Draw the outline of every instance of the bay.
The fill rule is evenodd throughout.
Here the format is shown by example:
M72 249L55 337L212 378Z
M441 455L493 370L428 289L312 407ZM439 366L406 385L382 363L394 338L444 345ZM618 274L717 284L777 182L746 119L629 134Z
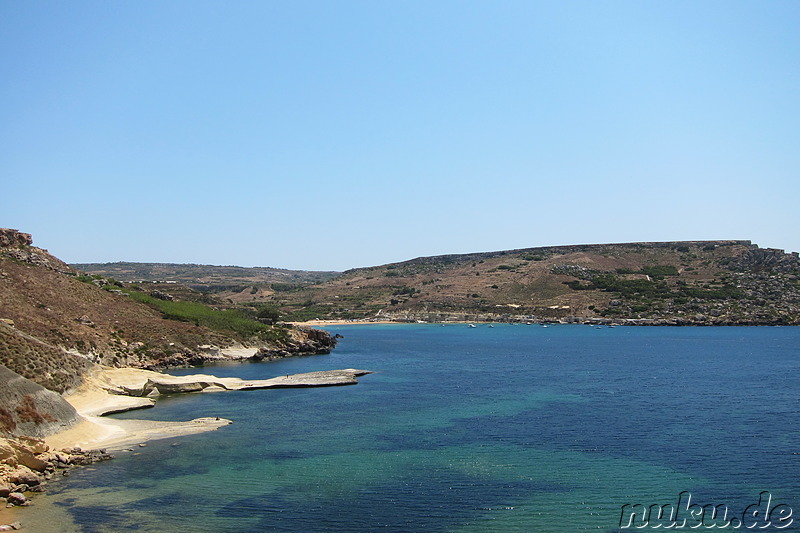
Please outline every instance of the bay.
M184 420L202 416L228 417L235 423L216 432L153 442L57 482L41 500L41 517L60 515L59 523L34 523L37 531L87 532L268 531L510 532L621 531L622 505L678 505L679 494L691 494L692 502L725 506L735 518L768 491L773 504L798 513L783 531L800 531L800 422L799 411L800 327L708 328L485 325L341 325L327 329L345 337L331 355L209 367L202 372L253 379L317 370L355 368L377 371L349 387L268 390L182 395L161 398L155 409L116 415L125 418ZM173 374L197 373L193 368Z

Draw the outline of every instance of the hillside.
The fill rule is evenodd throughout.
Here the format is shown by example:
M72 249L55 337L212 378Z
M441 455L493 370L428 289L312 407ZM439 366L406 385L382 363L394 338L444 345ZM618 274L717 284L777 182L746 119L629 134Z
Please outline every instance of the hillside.
M268 300L292 319L385 319L411 321L483 320L560 321L660 324L800 324L800 258L776 249L762 249L748 241L695 241L689 242L637 243L543 247L517 250L420 258L394 264L350 270L330 281L310 287L297 287L273 293Z
M258 285L235 285L243 280L236 271L214 270L214 284L206 284L198 294L176 284L166 291L181 298L207 301L222 305L254 310L270 307L284 320L343 319L418 321L561 321L656 324L800 324L800 260L797 253L761 248L747 240L728 240L555 246L480 253L426 257L385 265L354 269L315 284L308 282L274 282ZM159 279L155 270L151 281L167 282L169 277Z
M269 357L286 353L323 353L333 348L334 342L326 333L260 323L236 312L230 312L196 303L174 301L158 291L138 291L106 278L85 276L34 245L30 235L7 229L0 229L0 364L21 375L57 392L70 390L80 383L82 375L95 363L116 367L150 368L189 364L232 357Z

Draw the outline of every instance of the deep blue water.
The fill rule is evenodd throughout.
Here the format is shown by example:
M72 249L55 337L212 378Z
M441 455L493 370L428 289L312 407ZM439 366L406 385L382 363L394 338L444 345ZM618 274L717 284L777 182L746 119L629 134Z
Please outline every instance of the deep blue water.
M194 531L511 532L618 531L623 504L676 504L681 491L690 491L694 503L726 506L736 517L768 490L773 504L796 511L788 531L800 531L800 384L800 328L680 328L556 326L373 325L328 328L345 336L332 355L297 358L270 363L228 365L202 369L204 373L255 379L315 370L353 368L375 370L356 386L199 394L162 398L154 410L127 413L121 417L179 420L218 415L235 421L217 432L154 442L89 469L77 470L68 479L53 486L48 497L70 512L80 531Z

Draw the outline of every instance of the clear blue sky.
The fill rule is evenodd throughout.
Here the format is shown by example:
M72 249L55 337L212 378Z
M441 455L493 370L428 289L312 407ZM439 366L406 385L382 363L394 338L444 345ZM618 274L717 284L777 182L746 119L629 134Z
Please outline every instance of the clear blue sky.
M762 246L800 252L800 1L648 1L252 1L0 1L0 224L34 234L35 243L69 262L154 261L337 270L433 255L563 244L702 239L750 239Z

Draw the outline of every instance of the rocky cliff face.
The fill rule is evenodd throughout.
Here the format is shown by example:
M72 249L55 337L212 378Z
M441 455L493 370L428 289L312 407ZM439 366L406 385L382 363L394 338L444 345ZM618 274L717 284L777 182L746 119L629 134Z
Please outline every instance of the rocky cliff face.
M734 271L758 273L765 272L769 272L787 274L797 274L800 270L800 257L797 252L791 253L785 253L784 250L767 248L765 249L754 247L737 256L721 261L720 264Z
M290 340L280 347L263 347L251 358L258 361L265 360L272 360L295 355L317 355L330 353L335 347L338 341L336 337L333 337L326 331L307 328L293 330L290 336Z
M0 228L0 247L11 248L11 247L28 246L32 245L33 241L31 235L26 233L22 233L17 230L8 228Z
M33 240L30 234L19 232L18 230L7 228L0 228L0 254L24 262L62 272L74 272L73 268L52 256L45 250L32 246Z

